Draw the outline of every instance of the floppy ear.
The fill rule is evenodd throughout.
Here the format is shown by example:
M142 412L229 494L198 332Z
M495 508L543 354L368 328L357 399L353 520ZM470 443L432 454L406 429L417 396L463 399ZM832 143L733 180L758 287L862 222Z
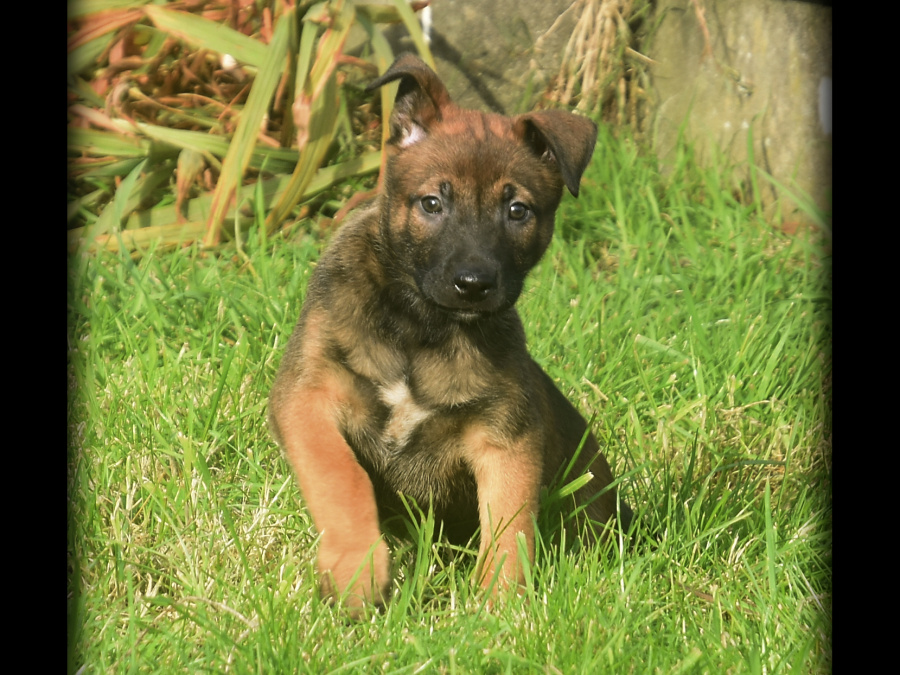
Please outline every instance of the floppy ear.
M408 147L425 137L432 126L443 118L443 111L454 105L445 86L436 73L417 57L412 54L405 54L397 59L385 72L366 87L366 91L371 91L395 80L401 80L390 121L391 142L402 147Z
M533 148L538 155L557 166L566 186L574 196L578 197L580 180L591 159L597 137L597 125L589 119L569 112L555 110L548 110L529 113L520 116L516 119L515 128L520 137Z

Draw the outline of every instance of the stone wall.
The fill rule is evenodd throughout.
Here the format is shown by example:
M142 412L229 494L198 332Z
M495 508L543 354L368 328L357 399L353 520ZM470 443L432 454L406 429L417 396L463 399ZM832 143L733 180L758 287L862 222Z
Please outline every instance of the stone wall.
M563 52L577 19L577 3L573 0L431 0L431 48L439 72L456 102L463 106L512 114L530 109L558 72ZM387 33L397 49L415 50L411 42L404 40L405 30L397 27Z
M656 6L657 27L644 51L657 63L650 69L654 112L649 131L663 164L667 164L682 124L687 138L693 141L701 159L708 159L714 145L737 163L748 159L748 135L752 133L754 162L789 190L782 194L781 220L790 226L809 218L788 195L798 189L809 195L819 208L830 212L832 127L831 108L832 66L832 9L822 3L775 0L701 0L660 0ZM763 200L770 206L780 191L772 182L761 180Z

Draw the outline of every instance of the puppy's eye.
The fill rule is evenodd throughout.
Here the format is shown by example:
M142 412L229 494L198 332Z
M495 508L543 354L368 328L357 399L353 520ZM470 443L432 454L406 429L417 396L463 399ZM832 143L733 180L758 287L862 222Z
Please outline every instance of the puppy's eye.
M422 207L427 213L432 214L440 213L442 210L442 204L439 198L432 196L426 196L421 199L421 203Z
M528 216L529 210L527 206L519 202L512 203L509 208L508 215L511 220L518 221L524 220Z

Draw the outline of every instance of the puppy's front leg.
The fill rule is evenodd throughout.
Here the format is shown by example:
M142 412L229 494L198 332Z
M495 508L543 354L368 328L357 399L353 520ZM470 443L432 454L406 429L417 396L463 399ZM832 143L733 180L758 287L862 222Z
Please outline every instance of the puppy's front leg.
M387 599L390 583L390 558L388 548L381 535L373 487L368 475L360 465L339 431L336 420L341 398L338 383L326 381L314 389L299 389L286 398L274 413L286 456L293 468L316 526L321 535L318 563L321 588L324 594L331 596L345 594L345 602L352 608L361 607L364 602L383 603Z
M481 539L476 577L482 587L487 588L497 579L494 592L513 584L523 584L525 580L518 553L517 534L524 533L529 563L534 560L534 517L537 513L542 475L541 463L526 438L507 446L491 443L484 432L469 435L468 460L477 484Z

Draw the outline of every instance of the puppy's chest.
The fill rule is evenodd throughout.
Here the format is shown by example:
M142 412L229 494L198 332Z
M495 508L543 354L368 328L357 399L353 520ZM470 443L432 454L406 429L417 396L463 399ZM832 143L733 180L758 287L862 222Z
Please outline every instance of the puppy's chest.
M411 354L372 340L363 345L348 346L343 363L354 375L358 393L346 419L348 440L357 452L368 455L377 465L403 454L448 452L458 440L466 426L478 418L479 403L488 398L496 385L491 363L475 350L459 346L455 349L431 350L420 349Z
M468 403L447 406L426 395L407 379L402 378L386 383L371 383L365 388L367 395L357 399L362 406L349 412L346 418L345 435L352 448L374 468L391 473L404 469L414 471L428 467L447 466L458 462L465 428L474 421L473 409L477 405Z
M394 383L380 387L378 391L379 400L387 407L386 421L380 433L382 448L389 452L403 451L413 434L425 423L439 414L438 409L434 407L415 400L409 385L405 381L399 380Z
M450 506L459 502L474 503L474 483L465 459L465 430L474 420L470 405L448 408L427 403L416 395L404 379L378 388L378 412L369 419L371 433L350 443L357 456L370 473L382 506L391 511L392 498L386 495L401 493L415 500L421 506L431 503L442 520L450 513L459 518L459 508Z
M375 417L377 443L373 450L383 462L395 462L402 457L409 461L446 464L456 462L459 457L466 429L479 421L480 397L456 397L449 403L420 390L414 383L410 385L405 379L377 387L377 397L381 414ZM434 388L435 382L429 382L429 388Z

